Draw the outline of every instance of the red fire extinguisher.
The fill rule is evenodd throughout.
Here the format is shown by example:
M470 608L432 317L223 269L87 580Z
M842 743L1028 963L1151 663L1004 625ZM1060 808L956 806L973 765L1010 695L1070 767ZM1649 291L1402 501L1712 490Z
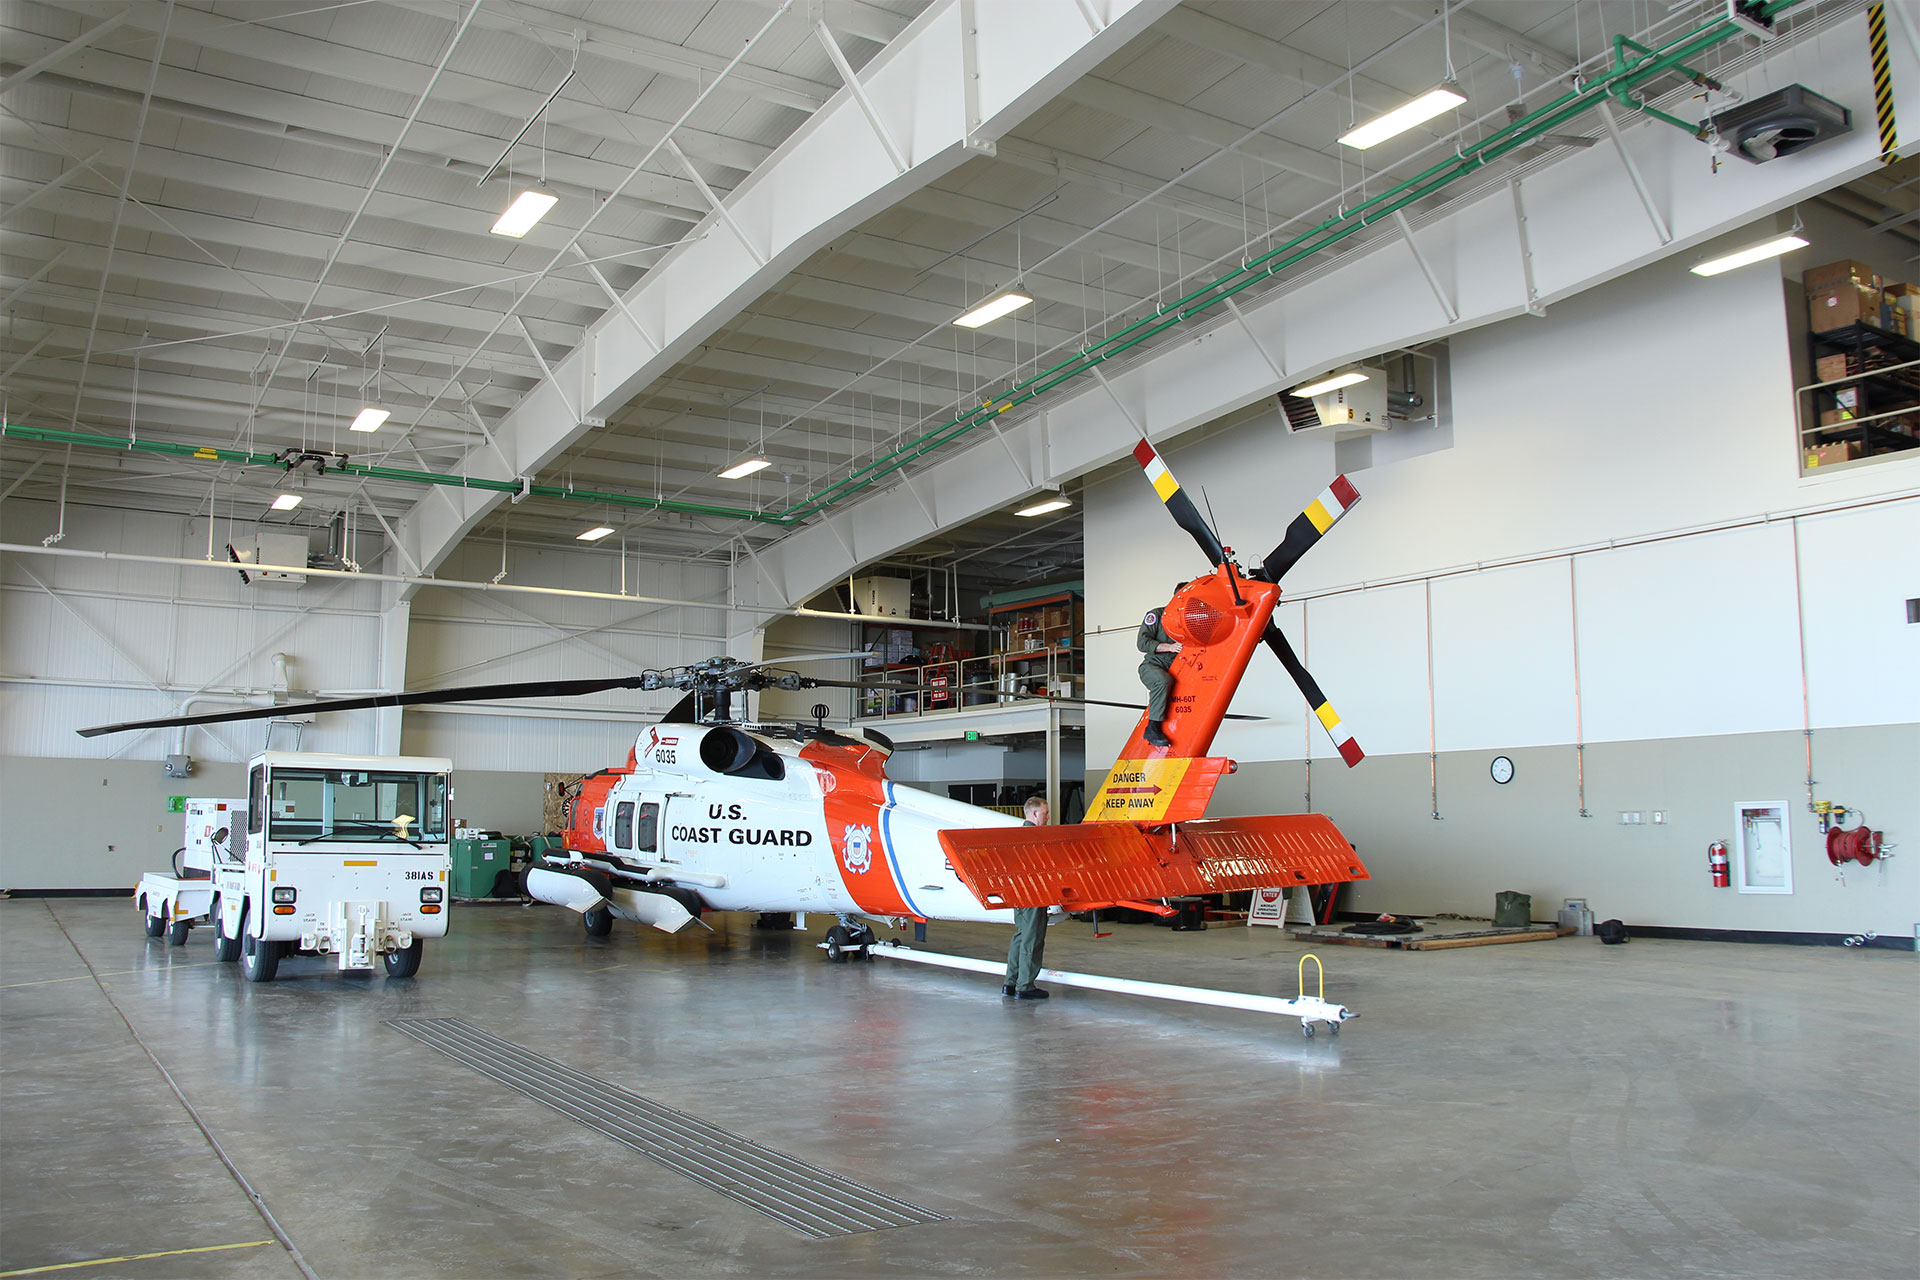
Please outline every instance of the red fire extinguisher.
M1725 842L1715 841L1709 844L1708 856L1712 887L1730 887L1729 859Z

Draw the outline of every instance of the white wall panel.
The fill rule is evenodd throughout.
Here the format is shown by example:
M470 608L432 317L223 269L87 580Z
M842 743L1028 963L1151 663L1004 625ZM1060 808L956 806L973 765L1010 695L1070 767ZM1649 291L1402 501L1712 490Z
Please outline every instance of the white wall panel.
M1304 609L1304 625L1296 631L1287 617L1281 621L1291 643L1363 749L1370 754L1426 753L1429 744L1424 589L1418 584L1377 589L1312 601ZM1309 738L1313 758L1337 757L1337 752L1316 721Z
M1554 560L1438 579L1432 585L1436 741L1438 751L1505 747L1512 748L1571 742L1575 736L1572 601L1567 561Z
M1920 625L1906 621L1906 600L1920 598L1920 501L1807 517L1799 521L1800 558L1812 726L1920 723ZM1920 759L1909 763L1920 778Z
M1801 722L1799 651L1793 593L1792 523L1782 523L1613 550L1576 559L1580 670L1586 741L1599 741L1700 736L1798 728Z

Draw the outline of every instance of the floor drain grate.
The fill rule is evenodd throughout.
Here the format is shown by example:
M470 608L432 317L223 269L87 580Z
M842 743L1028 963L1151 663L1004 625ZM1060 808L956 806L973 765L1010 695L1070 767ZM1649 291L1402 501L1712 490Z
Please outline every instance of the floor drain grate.
M914 1205L752 1142L740 1136L529 1051L453 1018L392 1020L387 1024L485 1075L608 1136L672 1170L816 1239L948 1220L945 1215Z

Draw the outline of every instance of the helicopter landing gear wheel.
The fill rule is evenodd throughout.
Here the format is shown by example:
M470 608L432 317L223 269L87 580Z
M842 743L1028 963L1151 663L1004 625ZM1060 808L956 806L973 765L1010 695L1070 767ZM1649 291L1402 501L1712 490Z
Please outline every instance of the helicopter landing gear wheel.
M588 937L606 938L611 933L613 921L612 913L603 905L583 913L582 922Z
M846 963L855 950L855 931L843 925L835 925L828 930L825 940L825 947L828 960L832 963Z

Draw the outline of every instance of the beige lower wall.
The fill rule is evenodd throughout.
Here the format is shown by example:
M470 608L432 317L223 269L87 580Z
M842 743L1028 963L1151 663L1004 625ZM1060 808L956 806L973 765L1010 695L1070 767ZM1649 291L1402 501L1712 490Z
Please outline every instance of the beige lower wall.
M1311 768L1312 808L1333 818L1364 858L1373 879L1351 886L1342 907L1358 911L1491 913L1495 892L1514 889L1532 895L1535 918L1550 919L1566 897L1585 897L1598 917L1654 926L1913 937L1920 911L1920 725L1817 731L1813 739L1816 797L1856 809L1912 853L1841 874L1827 861L1815 818L1807 809L1805 742L1800 732L1595 744L1584 750L1587 819L1579 816L1577 755L1571 746L1508 750L1516 776L1502 787L1487 772L1497 750L1444 754L1436 761L1439 819L1435 820L1427 756L1370 757L1352 771L1335 761L1316 761ZM1744 800L1788 802L1794 893L1763 896L1710 887L1706 846L1715 839L1733 841L1733 807ZM1308 768L1296 762L1246 762L1220 785L1210 815L1304 812ZM1620 826L1621 810L1641 810L1645 825ZM1651 825L1652 810L1665 811L1665 825Z
M131 888L147 870L167 870L173 851L182 845L184 816L168 812L169 796L236 797L245 794L245 769L239 764L196 762L193 776L186 779L167 778L158 762L0 757L0 890ZM539 830L545 775L455 770L455 816L473 826L519 835Z

